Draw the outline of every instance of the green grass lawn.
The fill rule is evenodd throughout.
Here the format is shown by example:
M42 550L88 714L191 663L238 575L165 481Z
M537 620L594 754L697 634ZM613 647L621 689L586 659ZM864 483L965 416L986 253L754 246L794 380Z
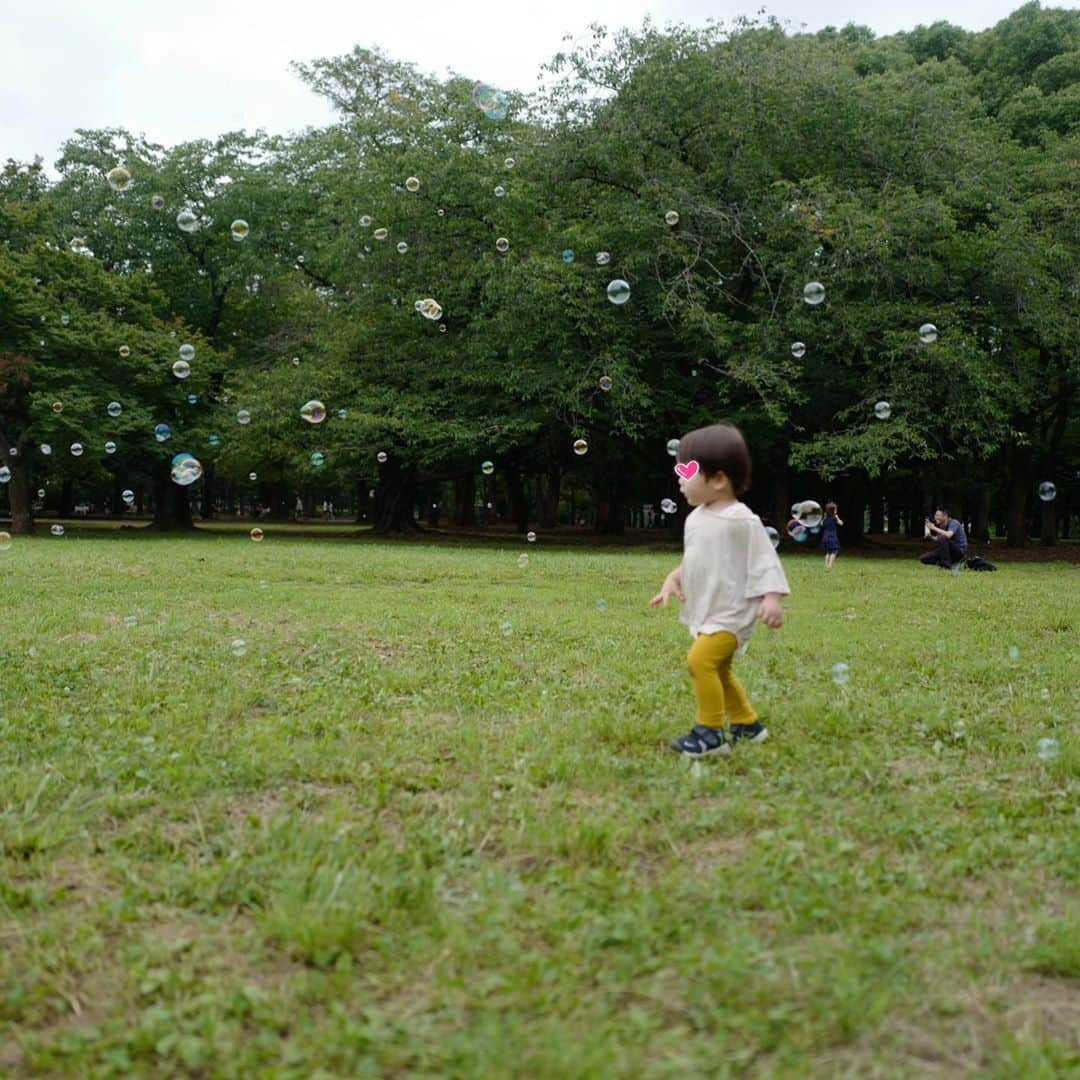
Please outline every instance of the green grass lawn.
M817 559L789 559L788 625L758 632L739 670L773 738L724 758L691 764L665 748L694 718L684 656L690 640L674 613L646 606L677 553L410 544L215 535L178 539L73 529L62 539L15 540L0 562L0 1075L196 1077L1050 1077L1080 1074L1080 746L1077 728L1078 568L1059 564L1004 566L1000 573L950 575L910 562L841 558L828 578ZM843 661L851 681L835 686L830 668ZM1057 757L1040 757L1039 739L1056 739Z

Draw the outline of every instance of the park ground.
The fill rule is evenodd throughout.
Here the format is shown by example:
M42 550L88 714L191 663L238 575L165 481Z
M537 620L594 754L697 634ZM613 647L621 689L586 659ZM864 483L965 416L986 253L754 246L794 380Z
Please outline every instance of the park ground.
M784 558L793 591L782 631L758 631L740 671L773 739L695 764L665 748L693 722L684 631L673 612L647 608L675 551L554 547L551 543L439 544L299 537L280 530L253 544L242 531L173 538L75 526L62 538L15 539L0 561L0 1075L204 1077L1051 1077L1080 1075L1080 706L1076 688L1079 567L1067 562L1007 564L996 574L946 574L908 560L841 557L830 576L809 556ZM834 664L848 664L848 682L836 685Z

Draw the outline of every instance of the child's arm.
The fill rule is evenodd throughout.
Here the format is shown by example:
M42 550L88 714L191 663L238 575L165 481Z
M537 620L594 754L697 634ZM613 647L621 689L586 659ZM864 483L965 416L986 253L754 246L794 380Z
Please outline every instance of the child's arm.
M764 595L759 608L758 617L771 629L778 629L784 623L784 613L781 604L781 598L783 594L776 592L771 592Z
M680 602L686 599L682 590L682 567L680 563L665 579L660 592L650 600L650 606L654 608L661 605L666 607L673 594Z
M838 525L842 527L844 523L842 519L841 520L837 514L836 518Z

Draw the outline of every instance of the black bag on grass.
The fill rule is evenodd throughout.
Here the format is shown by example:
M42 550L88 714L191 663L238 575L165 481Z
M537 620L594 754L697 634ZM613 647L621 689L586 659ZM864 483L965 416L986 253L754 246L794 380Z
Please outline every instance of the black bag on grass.
M977 555L970 555L963 561L966 568L973 571L997 571L997 566Z

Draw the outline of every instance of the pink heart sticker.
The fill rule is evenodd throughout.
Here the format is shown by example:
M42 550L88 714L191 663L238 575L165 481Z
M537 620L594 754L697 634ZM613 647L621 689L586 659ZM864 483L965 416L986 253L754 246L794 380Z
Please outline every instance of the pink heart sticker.
M690 480L699 472L699 464L696 460L692 460L686 463L677 463L674 468L677 475L684 480Z

